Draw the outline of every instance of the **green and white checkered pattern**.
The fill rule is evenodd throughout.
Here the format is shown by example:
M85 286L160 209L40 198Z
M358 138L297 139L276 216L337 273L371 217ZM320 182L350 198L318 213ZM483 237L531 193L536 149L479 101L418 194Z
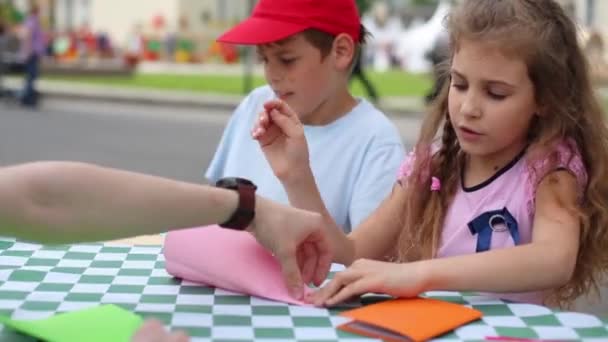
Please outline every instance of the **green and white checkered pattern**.
M107 303L115 304L145 317L157 317L171 329L183 329L196 341L359 341L372 340L337 330L336 326L346 321L337 314L358 304L353 304L328 310L317 308L293 306L201 286L172 278L164 269L164 260L159 246L113 246L97 244L83 244L63 246L44 246L5 239L0 239L0 313L20 319L35 319L47 317L57 313L81 309ZM536 305L507 303L470 294L447 292L432 292L428 296L471 306L485 313L482 320L460 328L439 340L444 341L479 341L488 336L503 336L594 341L608 341L608 324L593 316L579 313L557 312ZM0 326L0 341L26 341L30 340Z

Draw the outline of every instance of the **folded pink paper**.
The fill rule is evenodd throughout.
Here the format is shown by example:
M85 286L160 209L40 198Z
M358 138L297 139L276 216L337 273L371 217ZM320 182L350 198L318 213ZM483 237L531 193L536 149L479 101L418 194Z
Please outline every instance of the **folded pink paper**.
M250 233L225 229L218 226L207 226L188 229L173 231L166 234L164 246L165 265L168 273L176 277L186 280L240 293L292 304L306 305L305 303L290 296L285 282L282 275L280 265L274 256L261 246ZM305 293L313 291L304 285Z

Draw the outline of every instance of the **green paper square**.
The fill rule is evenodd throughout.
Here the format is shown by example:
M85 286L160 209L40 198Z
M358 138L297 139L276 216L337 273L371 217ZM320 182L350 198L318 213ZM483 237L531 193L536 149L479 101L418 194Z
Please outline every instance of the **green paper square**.
M10 282L11 281L36 282L40 282L46 277L46 273L41 271L23 270L14 270L9 277Z
M331 322L328 317L292 317L293 322L295 327L330 327L332 326Z
M214 315L213 318L213 325L216 326L252 326L251 316L245 316L223 315Z
M35 320L12 320L6 317L0 317L0 322L18 331L39 339L57 342L78 342L82 341L97 342L115 341L120 342L128 342L134 333L142 324L142 319L136 315L113 305L106 305L97 307L55 315L47 319Z
M292 329L284 328L254 328L254 334L255 338L268 338L285 339L289 339L294 338L294 334Z
M473 305L473 308L482 312L484 316L513 316L513 314L509 307L507 305L497 304L494 304L490 305Z

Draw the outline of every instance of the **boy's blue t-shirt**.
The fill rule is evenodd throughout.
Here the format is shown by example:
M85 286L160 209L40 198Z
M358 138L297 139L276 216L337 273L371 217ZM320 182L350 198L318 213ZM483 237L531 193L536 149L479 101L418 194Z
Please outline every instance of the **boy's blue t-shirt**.
M330 124L322 126L304 126L306 139L308 143L311 168L324 203L338 225L348 232L370 215L389 194L396 180L396 175L400 164L404 157L403 145L397 128L386 116L366 100L361 99L353 110ZM286 192L279 180L274 174L259 145L251 136L251 130L265 102L275 97L270 87L264 85L250 93L237 108L227 125L213 159L206 173L206 177L212 183L223 177L241 177L249 179L257 185L259 195L285 204L289 203Z

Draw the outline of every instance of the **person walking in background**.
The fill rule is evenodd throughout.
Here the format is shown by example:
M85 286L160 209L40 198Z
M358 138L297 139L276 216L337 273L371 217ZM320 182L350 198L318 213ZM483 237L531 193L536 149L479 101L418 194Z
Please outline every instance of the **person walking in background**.
M363 60L364 56L363 45L359 49L356 59L349 81L350 83L354 78L358 78L361 82L368 96L373 103L378 103L379 99L379 96L373 84L367 77L364 71ZM359 15L362 16L366 12L369 7L369 0L357 0L356 3L359 11Z
M36 106L38 99L38 95L35 88L35 84L36 80L39 76L39 68L40 58L44 55L45 49L44 35L40 24L39 13L39 7L34 2L31 6L23 28L24 29L21 50L21 56L25 64L25 81L23 90L20 99L21 105L32 107Z

